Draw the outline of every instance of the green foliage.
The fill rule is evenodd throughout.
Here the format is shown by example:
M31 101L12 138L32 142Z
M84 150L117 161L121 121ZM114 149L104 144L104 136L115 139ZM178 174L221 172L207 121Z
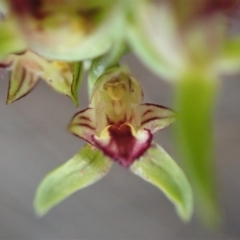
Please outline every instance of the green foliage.
M210 73L193 71L182 78L177 85L176 100L177 110L179 113L177 135L179 149L187 168L197 201L200 207L199 211L205 223L216 224L219 218L219 212L216 195L216 188L213 159L213 146L212 117L217 87L217 82L214 76Z

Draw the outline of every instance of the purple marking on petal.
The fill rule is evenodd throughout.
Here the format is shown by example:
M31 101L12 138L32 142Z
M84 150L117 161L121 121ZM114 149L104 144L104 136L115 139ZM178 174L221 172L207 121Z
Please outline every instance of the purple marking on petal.
M175 112L170 109L159 105L151 104L143 104L140 106L141 118L141 129L147 129L153 133L154 133L163 128L171 124L175 119Z
M12 96L13 100L15 98L21 88L24 81L24 79L26 75L26 69L24 68L22 68L22 71L20 79L19 77L20 81L18 87L15 92ZM12 82L11 83L12 80L10 75L10 81L9 88L10 90L11 86Z
M78 115L87 111L90 109L93 109L91 108L87 108L85 109L80 111L76 113L73 117L74 118Z
M13 60L9 60L9 58L5 59L3 59L0 63L0 68L10 68L12 66L13 62Z
M156 120L165 119L170 117L167 116L165 117L153 117L145 120L141 122L141 125L143 125L149 122Z
M106 155L110 157L126 168L130 167L133 162L142 155L143 155L150 145L152 140L152 134L147 130L143 130L135 137L132 133L131 128L128 124L124 124L119 127L113 125L109 127L108 132L109 130L110 140L103 140L93 135L93 140L96 146L103 151Z
M165 109L169 110L170 109L166 107L161 105L149 103L143 103L145 104L141 104L141 106L153 106Z
M28 50L23 50L21 51L16 52L13 54L19 56L24 55L27 51Z
M92 140L92 135L95 134L95 126L94 113L92 108L87 108L75 114L72 119L69 125L68 130L73 134L78 137L79 137L93 145L94 145L93 141Z
M75 124L82 127L86 127L94 131L96 129L89 124L85 123L78 123L80 124Z
M153 112L151 111L153 110L149 110L145 111L142 115L142 117L143 117L149 113Z
M34 75L33 73L29 73L25 68L23 68L22 77L19 85L18 88L15 92L14 96L13 97L14 100L10 102L12 103L21 99L24 97L31 91L35 88L39 81L39 77L35 76ZM31 74L30 77L28 84L29 88L28 89L25 93L20 96L16 98L15 98L18 93L19 90L20 92L20 89L24 83L24 80L27 74ZM9 102L8 103L9 96L9 92L8 90L7 101L7 105ZM12 83L10 82L12 81L9 81L9 90L10 88ZM10 73L10 78L11 80L11 74L13 73Z
M0 63L0 68L4 68L8 67L11 63Z
M23 98L24 97L31 91L36 87L39 81L39 79L37 79L37 80L34 85L33 85L31 89L30 89L25 93L13 101L11 103L15 102Z
M79 116L79 120L83 120L90 121L90 118L85 116Z
M76 137L79 138L85 141L91 145L95 147L95 145L90 139L91 137L92 140L92 136L90 136L90 138L85 138L80 136L75 133L71 133Z

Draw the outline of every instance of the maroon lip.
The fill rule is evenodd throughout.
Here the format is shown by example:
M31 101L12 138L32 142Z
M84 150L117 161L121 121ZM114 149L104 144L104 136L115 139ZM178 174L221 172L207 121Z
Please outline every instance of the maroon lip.
M146 138L143 142L142 140L134 136L133 136L130 125L124 124L123 124L119 127L114 125L110 126L108 130L109 132L110 137L110 141L106 144L105 144L100 140L93 136L93 140L96 146L97 147L101 149L106 155L110 157L124 167L129 168L135 160L145 153L145 152L149 147L151 143L152 139L152 135L149 130L145 130Z

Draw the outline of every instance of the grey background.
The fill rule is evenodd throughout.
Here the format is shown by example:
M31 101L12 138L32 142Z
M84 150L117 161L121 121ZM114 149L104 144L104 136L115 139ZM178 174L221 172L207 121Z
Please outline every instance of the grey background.
M240 208L240 189L239 185L240 167L240 78L236 77L228 77L222 82L216 109L215 133L216 147L216 159L221 200L221 204L225 218L225 222L222 228L215 232L208 231L201 226L194 216L189 224L182 223L178 218L172 205L159 190L115 164L113 168L105 178L94 185L75 194L50 211L48 215L40 219L35 216L32 206L35 190L41 180L49 171L63 163L77 152L83 144L83 141L69 134L65 129L72 116L77 110L86 108L88 103L86 92L86 81L80 91L80 108L76 109L68 98L56 93L52 89L42 82L26 97L10 105L5 105L8 81L4 78L0 82L0 234L0 239L101 239L109 240L124 239L240 239L240 224L239 220ZM152 102L172 107L174 89L172 85L160 80L153 75L140 63L132 56L128 56L125 61L129 63L132 71L141 83L145 94L145 102ZM176 156L172 132L172 127L157 133L156 141L164 147L171 155Z

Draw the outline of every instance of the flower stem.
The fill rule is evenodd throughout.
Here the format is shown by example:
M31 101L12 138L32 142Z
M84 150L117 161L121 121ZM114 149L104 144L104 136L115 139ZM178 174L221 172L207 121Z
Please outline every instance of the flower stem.
M88 86L89 96L91 96L91 93L94 85L97 79L107 70L111 68L119 65L119 61L121 60L122 56L126 54L129 50L128 47L124 41L123 41L118 40L113 46L111 50L104 55L97 58L92 61L91 66L89 71L88 82Z

